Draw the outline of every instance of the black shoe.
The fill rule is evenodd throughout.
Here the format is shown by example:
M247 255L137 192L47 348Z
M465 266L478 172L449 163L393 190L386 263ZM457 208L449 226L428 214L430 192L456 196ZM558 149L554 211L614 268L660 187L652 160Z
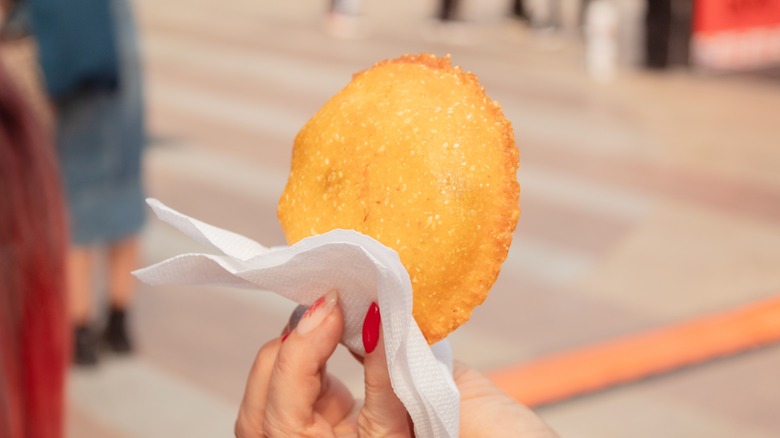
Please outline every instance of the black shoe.
M78 366L95 366L98 362L97 348L98 346L94 335L90 328L84 324L79 324L74 329L74 340L73 363Z
M115 307L111 307L108 318L106 329L103 336L104 343L111 352L122 354L127 354L133 351L132 343L128 335L126 324L126 313L125 309Z

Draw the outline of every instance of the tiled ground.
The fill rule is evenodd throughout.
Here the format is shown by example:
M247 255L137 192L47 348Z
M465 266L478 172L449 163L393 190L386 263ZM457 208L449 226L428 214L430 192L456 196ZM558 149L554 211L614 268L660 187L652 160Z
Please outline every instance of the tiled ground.
M513 248L493 292L468 325L451 336L456 356L487 371L555 352L780 294L780 90L776 82L675 72L656 74L627 71L611 84L595 84L584 75L582 46L576 41L532 33L499 19L503 1L466 2L466 13L480 23L457 34L458 45L437 40L428 20L434 2L365 2L365 38L345 41L331 39L321 31L322 4L310 2L143 0L136 4L143 37L150 121L155 143L146 156L149 194L189 214L271 245L284 243L274 207L285 181L293 136L309 116L358 71L383 58L410 52L452 53L454 62L480 75L489 95L499 101L514 125L521 154L522 213ZM130 361L107 359L97 371L72 371L69 432L71 437L228 437L247 371L257 348L280 331L293 305L267 295L225 289L139 286L134 323L140 353ZM538 412L565 437L780 437L780 348L774 346L542 408ZM159 222L151 220L144 234L144 264L199 247ZM361 385L359 368L341 351L331 368L356 389Z

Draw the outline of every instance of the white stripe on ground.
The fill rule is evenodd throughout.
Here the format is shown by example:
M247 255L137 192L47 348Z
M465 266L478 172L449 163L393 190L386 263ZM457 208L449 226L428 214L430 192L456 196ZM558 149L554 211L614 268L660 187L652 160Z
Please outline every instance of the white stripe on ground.
M521 198L526 195L582 210L596 212L621 219L636 220L642 218L650 211L652 200L645 195L612 185L608 185L576 178L562 173L531 165L522 165L518 175L521 186Z
M185 36L155 33L147 37L149 43L146 47L145 55L161 67L174 63L180 68L185 67L212 73L214 78L225 78L236 77L256 82L261 88L270 86L289 92L291 96L318 96L313 101L325 101L349 82L353 73L348 66L340 67L335 63L329 63L257 50L253 51L243 48L206 40L194 40ZM219 62L214 62L215 54L219 54Z
M517 272L523 275L527 275L551 285L569 285L578 280L592 267L595 261L595 257L580 251L570 249L528 236L521 236L513 242L502 270Z
M746 421L741 421L692 402L687 402L681 397L671 397L655 389L648 381L638 385L626 386L619 386L611 390L586 397L576 398L558 405L551 409L541 409L540 414L562 437L581 438L596 438L612 436L629 436L633 438L654 438L659 436L725 438L739 437L762 438L776 437L778 435L763 431ZM665 425L672 425L676 433L666 433Z
M78 409L95 417L96 421L120 432L123 436L145 438L168 438L172 437L209 438L232 435L237 408L200 390L194 385L138 359L106 360L95 370L71 370L69 382L69 401Z
M197 179L203 183L210 183L217 187L224 188L232 193L244 193L256 199L258 195L268 199L278 199L282 192L287 179L287 171L265 167L261 164L199 148L182 147L156 148L149 151L148 163L151 171L177 174L185 178ZM617 187L590 181L583 181L559 172L531 165L524 165L518 174L521 185L521 201L523 195L537 197L549 202L622 219L637 220L645 216L651 209L652 199L638 193Z
M180 85L173 81L163 80L157 80L151 98L154 105L164 105L183 114L190 114L208 120L217 120L229 125L237 125L264 135L279 138L293 138L298 131L312 114L303 114L278 105L274 106L262 102L257 99L242 99L234 98L226 99L224 93L208 91Z
M233 196L245 196L255 202L259 199L263 199L276 201L280 197L287 180L287 172L275 168L265 167L249 160L233 157L223 153L217 153L201 148L183 147L166 147L150 149L147 155L147 165L150 173L158 173L180 177L184 180L194 180L228 192ZM240 205L236 205L236 210L240 209Z
M255 200L259 199L276 200L282 191L287 177L285 172L274 170L243 160L197 148L182 147L153 148L148 155L148 164L150 172L163 172L184 179L197 180L201 183L209 184L231 193L233 197L240 196ZM541 197L550 202L556 202L584 209L595 209L603 214L635 219L641 217L649 207L649 203L617 189L592 183L579 183L559 173L525 167L521 175L525 190ZM591 255L536 239L531 236L522 236L514 242L504 269L532 272L536 276L553 284L567 283L578 278L594 263ZM157 245L170 240L165 234L154 231L157 236L152 240ZM193 250L194 246L177 244L184 252Z

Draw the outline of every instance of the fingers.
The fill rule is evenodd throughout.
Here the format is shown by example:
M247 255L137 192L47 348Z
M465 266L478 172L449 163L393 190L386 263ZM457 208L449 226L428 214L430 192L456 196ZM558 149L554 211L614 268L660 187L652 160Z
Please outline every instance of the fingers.
M271 373L268 390L270 395L266 406L264 427L267 434L294 435L313 432L312 428L326 425L328 419L319 414L318 410L330 417L344 416L351 409L353 401L347 390L335 380L324 374L325 364L336 348L342 335L344 322L338 302L338 293L331 291L312 304L302 316L296 327L284 337Z
M263 425L267 394L271 375L281 343L279 338L265 344L259 351L251 368L235 426L235 435L239 438L263 436Z
M361 436L411 436L411 431L406 410L392 388L387 363L384 342L382 335L380 310L376 303L372 303L366 316L363 329L363 339L366 355L363 361L365 373L365 404L359 415L358 420Z
M308 306L302 305L298 305L293 311L290 316L287 324L283 330L282 336L286 335L290 332L295 328L302 317L306 312L308 310Z
M273 436L323 436L332 431L332 426L342 424L347 417L354 419L358 409L351 394L341 382L325 373L325 365L337 346L344 329L343 315L338 304L338 295L332 291L316 302L301 316L296 326L294 314L281 338L268 343L260 351L252 368L236 426L236 437ZM365 403L357 416L359 432L364 436L388 436L405 437L412 436L412 426L405 408L393 391L388 370L384 343L381 333L381 317L378 306L373 303L364 320L363 338L366 354L364 361L366 394Z
M342 420L348 415L354 404L354 398L348 388L338 379L332 375L325 372L325 367L321 369L322 385L320 395L318 399L315 403L314 410L321 415L331 424L335 424ZM308 309L306 305L299 305L293 311L282 333L282 343L288 337L290 332L296 328L299 322Z

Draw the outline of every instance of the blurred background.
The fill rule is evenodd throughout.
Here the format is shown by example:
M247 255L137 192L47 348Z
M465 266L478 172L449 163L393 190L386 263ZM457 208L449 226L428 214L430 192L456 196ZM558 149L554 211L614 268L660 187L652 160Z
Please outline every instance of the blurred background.
M488 300L474 312L472 320L450 336L456 357L487 372L511 369L549 356L778 297L780 286L780 9L779 1L526 0L521 10L508 0L461 0L452 14L440 14L440 4L434 0L356 1L342 3L333 14L324 1L204 0L135 0L133 4L140 35L151 146L146 150L144 178L148 194L187 214L272 246L286 243L276 217L276 204L286 181L293 138L300 127L357 72L380 60L410 53L452 54L453 63L478 75L491 98L499 102L512 123L520 151L521 217L510 254ZM294 305L263 291L138 285L131 322L138 353L128 359L106 359L96 368L71 370L69 384L68 437L230 437L247 372L259 347L281 331ZM600 391L540 405L536 411L564 437L780 437L780 344L770 344ZM142 235L142 266L182 253L205 250L168 226L150 218ZM360 395L363 377L358 365L341 349L329 367Z

